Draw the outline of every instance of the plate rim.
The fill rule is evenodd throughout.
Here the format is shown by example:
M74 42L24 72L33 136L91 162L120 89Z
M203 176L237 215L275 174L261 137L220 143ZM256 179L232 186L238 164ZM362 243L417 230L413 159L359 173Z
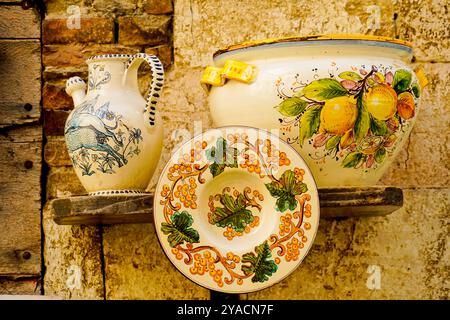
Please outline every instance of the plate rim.
M230 294L243 294L257 292L271 287L279 283L291 275L294 271L298 269L308 254L309 254L317 235L320 222L320 200L316 181L309 167L304 159L296 149L277 135L271 132L271 130L242 125L226 125L207 129L193 136L186 141L179 145L176 149L171 151L172 154L164 166L155 186L155 194L153 204L153 224L158 241L159 244L164 254L176 270L193 283L205 289ZM223 132L226 128L241 129L247 129L259 131L264 131L267 135L271 136L280 141L280 143L291 149L304 163L304 168L309 174L314 185L314 191L317 196L317 221L310 244L302 258L300 258L295 266L279 279L273 282L267 281L262 287L249 290L236 291L232 290L225 290L226 286L214 288L195 280L178 267L175 260L173 260L162 244L161 234L156 224L156 208L158 204L156 200L158 187L163 179L164 175L163 173L167 171L173 157L189 143L199 137L211 131L219 130Z

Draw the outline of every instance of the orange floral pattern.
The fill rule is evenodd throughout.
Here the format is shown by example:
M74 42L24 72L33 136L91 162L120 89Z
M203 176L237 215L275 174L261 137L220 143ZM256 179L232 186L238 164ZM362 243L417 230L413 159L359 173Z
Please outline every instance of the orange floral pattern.
M196 192L198 186L206 182L204 177L210 165L207 161L205 164L193 163L205 159L204 154L208 146L206 141L196 141L190 153L181 155L178 163L171 165L168 169L167 178L170 183L162 186L160 193L161 197L160 203L163 208L165 229L171 231L171 252L177 260L183 261L189 268L189 272L193 275L203 276L208 274L219 288L234 283L242 285L245 279L251 278L251 282L262 282L267 280L277 269L283 258L285 262L297 261L301 250L308 240L304 231L311 229L311 224L304 220L311 217L310 195L302 191L290 196L295 197L296 205L294 210L289 209L280 216L279 234L272 234L266 241L255 248L255 252L246 253L242 257L231 252L225 254L221 252L213 245L196 245L199 235L191 226L194 218L186 211L179 214L181 210L196 210L198 206L198 196ZM286 172L277 179L272 172L282 166L290 166L290 160L285 153L276 149L269 140L257 140L255 144L250 143L246 134L227 135L227 141L232 145L240 143L245 145L243 151L238 154L240 167L263 178L268 179L274 183L282 184L282 180ZM226 187L221 194L211 195L208 200L210 220L213 212L217 213L218 201L223 204L223 194L233 197L234 205L241 205L245 208L252 207L261 210L261 205L257 201L264 201L264 197L259 191L246 188L241 192ZM259 225L261 219L250 212L253 219L247 223L243 224L242 229L226 225L223 234L230 241L235 237L243 236ZM295 167L293 171L288 170L295 178L293 183L302 183L305 170ZM265 274L258 274L257 265L252 265L256 261L263 261L270 270ZM189 234L197 241L189 241ZM181 234L184 229L187 234ZM274 214L279 214L274 210Z
M244 231L244 233L242 232L236 232L233 228L229 227L226 228L226 231L223 232L224 237L231 241L235 237L240 237L244 235L245 233L249 234L251 230L259 225L260 220L258 216L254 216L254 221L247 225Z
M272 143L270 139L257 139L254 145L245 140L241 141L246 145L242 152L243 161L240 162L240 167L245 169L249 172L258 174L262 178L270 172L275 171L282 166L290 166L291 160L287 156L285 152L280 152Z

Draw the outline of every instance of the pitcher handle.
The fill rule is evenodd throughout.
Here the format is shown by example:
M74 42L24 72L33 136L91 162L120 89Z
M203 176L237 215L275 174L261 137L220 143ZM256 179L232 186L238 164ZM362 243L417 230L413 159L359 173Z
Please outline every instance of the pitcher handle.
M126 71L124 77L125 82L133 86L138 87L138 74L137 74L139 67L144 61L149 64L151 71L152 79L150 85L150 89L147 95L144 113L149 115L149 124L153 127L156 123L156 107L161 94L161 92L164 82L164 70L161 61L154 55L139 53L133 55L128 61L126 65Z

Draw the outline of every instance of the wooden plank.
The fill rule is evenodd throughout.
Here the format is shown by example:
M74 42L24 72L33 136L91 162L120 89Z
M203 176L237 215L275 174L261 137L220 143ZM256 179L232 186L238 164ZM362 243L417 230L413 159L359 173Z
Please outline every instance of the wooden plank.
M40 115L41 85L41 65L40 40L0 40L0 77L2 81L0 88L0 127L8 126L39 121Z
M152 221L153 195L145 195L119 196L84 196L56 199L54 200L53 205L55 212L54 221L59 224L105 224L128 223L147 223Z
M81 196L56 199L53 203L55 211L54 219L57 224L106 224L129 223L153 223L153 195L149 194L139 195L95 196ZM373 187L369 188L346 188L320 189L319 194L321 206L321 218L369 216L386 215L400 208L403 203L403 195L401 189L390 187Z
M32 277L30 278L22 278L16 279L0 278L0 300L5 299L5 295L40 295L41 291L40 284L40 277Z
M403 203L403 194L401 189L393 187L380 187L358 188L324 188L319 190L319 197L321 208L321 217L325 218L340 217L375 216L384 216L402 207Z
M31 276L40 274L41 238L40 230L41 188L40 180L41 176L42 126L26 126L2 131L0 137L0 224L2 228L0 235L0 276L26 275Z
M25 10L20 6L0 6L0 38L11 38L15 39L22 38L31 38L40 39L40 19L38 14L35 9Z

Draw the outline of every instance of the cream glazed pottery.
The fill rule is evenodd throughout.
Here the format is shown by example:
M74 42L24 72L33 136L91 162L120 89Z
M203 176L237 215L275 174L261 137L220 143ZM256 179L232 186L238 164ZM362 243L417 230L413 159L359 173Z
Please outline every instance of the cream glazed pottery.
M420 108L419 103L421 92L427 81L421 69L414 71L408 65L412 58L412 50L410 44L401 40L382 37L355 35L330 35L324 36L292 37L237 44L216 52L214 56L215 67L207 67L202 78L202 84L209 92L209 106L215 126L244 125L273 130L282 138L298 150L312 171L319 187L344 186L364 186L376 184L401 149L410 133Z
M69 78L66 85L66 91L73 99L75 108L68 117L65 127L65 140L76 174L90 195L128 194L145 192L159 160L162 148L163 128L161 118L156 111L156 107L164 81L163 66L156 56L140 53L135 55L117 54L109 54L91 57L87 61L89 72L87 93L85 82L78 77ZM139 91L137 71L140 65L145 62L151 66L152 78L147 99L143 98Z
M264 130L240 126L231 126L208 130L188 141L175 151L163 170L156 188L153 213L155 227L161 246L172 263L187 277L198 284L210 289L230 293L243 293L264 289L284 279L298 267L312 246L318 228L320 211L317 187L310 171L298 153L279 137Z

